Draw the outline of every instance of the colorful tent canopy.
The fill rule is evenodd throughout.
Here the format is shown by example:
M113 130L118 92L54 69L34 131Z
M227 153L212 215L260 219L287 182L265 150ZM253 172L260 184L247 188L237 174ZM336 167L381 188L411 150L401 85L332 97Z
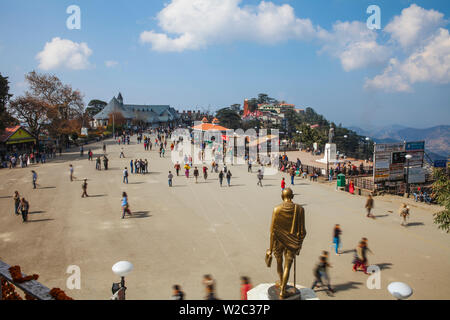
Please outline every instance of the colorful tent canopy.
M231 130L217 124L207 123L202 123L198 125L193 127L194 130L209 131L224 131Z

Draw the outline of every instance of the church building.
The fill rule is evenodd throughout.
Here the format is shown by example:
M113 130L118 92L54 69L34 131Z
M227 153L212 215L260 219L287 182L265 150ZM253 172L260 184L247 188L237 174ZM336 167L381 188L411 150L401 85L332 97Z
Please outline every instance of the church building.
M164 126L174 126L179 122L180 116L176 110L168 105L140 105L124 104L122 96L120 92L116 99L114 96L109 103L105 106L103 110L94 116L94 126L107 126L108 124L110 114L115 113L121 113L127 121L127 125L131 125L135 122L140 122L153 127Z

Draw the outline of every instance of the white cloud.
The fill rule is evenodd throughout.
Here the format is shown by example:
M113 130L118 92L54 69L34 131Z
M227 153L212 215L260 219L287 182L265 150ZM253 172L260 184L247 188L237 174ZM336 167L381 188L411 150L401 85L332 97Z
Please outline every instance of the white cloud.
M291 39L302 39L313 38L317 31L309 19L301 19L296 16L293 8L289 4L277 5L271 2L261 1L258 6L240 6L242 0L173 0L156 16L163 33L159 33L152 30L142 32L140 36L141 43L149 43L154 51L175 51L194 50L202 48L214 43L243 40L268 44L274 44Z
M107 60L109 61L105 61L105 65L109 68L111 68L117 66L119 63L117 61L111 60Z
M440 28L436 34L431 38L425 46L421 47L415 51L407 58L403 62L399 62L397 59L393 59L388 67L384 70L383 74L377 76L372 79L366 80L365 87L367 88L382 89L386 91L412 91L411 85L415 83L426 82L445 84L450 83L450 35L448 30Z
M447 22L444 18L443 14L434 10L427 10L414 4L411 5L411 6L402 10L401 15L397 16L385 27L384 31L390 34L392 39L399 43L403 48L407 49L424 43L435 33L438 28L444 26Z
M55 37L51 41L46 43L43 51L39 52L36 57L39 61L39 68L43 70L49 70L62 67L75 70L86 69L89 65L88 57L93 53L86 43L77 43L70 40Z
M339 59L345 72L373 65L378 65L387 62L392 51L387 47L377 43L377 32L367 28L366 24L358 21L348 22L342 22L338 21L333 26L333 30L329 32L321 29L317 37L324 43L321 52L326 52Z

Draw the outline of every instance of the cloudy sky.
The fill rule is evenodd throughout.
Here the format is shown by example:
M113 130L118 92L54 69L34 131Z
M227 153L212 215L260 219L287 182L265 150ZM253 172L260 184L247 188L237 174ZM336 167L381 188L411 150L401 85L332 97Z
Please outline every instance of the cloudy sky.
M274 0L270 1L250 0L117 0L113 1L99 0L68 1L58 0L0 0L0 72L10 78L13 94L20 95L25 89L24 74L33 70L54 74L84 93L86 102L95 98L108 101L121 90L126 103L145 104L169 104L179 109L206 108L217 109L263 93L302 107L312 107L336 123L365 127L398 124L421 128L450 123L450 0L384 0ZM367 27L369 5L378 5L381 10L381 30L372 30ZM67 28L68 7L72 5L80 6L80 30Z

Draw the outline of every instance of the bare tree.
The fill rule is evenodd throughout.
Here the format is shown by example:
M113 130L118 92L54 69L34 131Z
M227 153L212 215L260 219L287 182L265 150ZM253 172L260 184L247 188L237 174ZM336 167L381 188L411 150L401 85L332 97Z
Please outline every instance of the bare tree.
M66 140L74 127L81 126L81 122L85 121L84 116L84 107L83 98L80 92L72 89L71 85L64 85L55 75L43 74L39 74L34 71L26 74L26 79L29 85L30 90L26 94L45 102L48 107L47 115L51 123L49 130L50 134L57 137L61 137ZM75 125L73 121L80 122L80 125Z
M49 108L48 104L44 101L40 99L28 95L16 98L10 102L8 107L10 112L21 122L26 124L34 137L38 140L43 128L44 129L49 123L48 112Z

